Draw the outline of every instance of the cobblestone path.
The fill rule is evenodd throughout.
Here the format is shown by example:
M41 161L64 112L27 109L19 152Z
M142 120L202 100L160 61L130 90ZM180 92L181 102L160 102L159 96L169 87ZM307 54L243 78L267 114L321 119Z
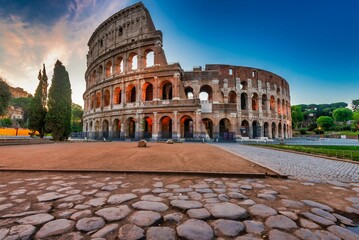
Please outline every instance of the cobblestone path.
M218 143L214 144L222 149L226 149L240 156L275 170L285 175L291 176L295 178L328 181L338 180L344 182L359 182L359 164L350 163L348 162L331 160L323 158L315 157L299 154L291 153L269 149L258 147L227 143L223 144Z

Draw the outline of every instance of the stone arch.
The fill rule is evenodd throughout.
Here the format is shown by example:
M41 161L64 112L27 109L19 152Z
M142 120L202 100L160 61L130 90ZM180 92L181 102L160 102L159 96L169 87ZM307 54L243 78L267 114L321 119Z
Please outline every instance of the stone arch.
M161 131L160 134L161 138L172 138L172 119L168 116L163 116L160 120L160 127Z
M97 79L97 73L96 69L94 70L93 70L91 78L91 85L95 83Z
M162 99L165 100L171 100L172 98L172 90L173 92L172 87L173 89L172 84L170 81L164 81L162 84L161 90L162 94Z
M121 123L119 119L114 119L112 127L112 137L116 139L119 138L120 138L121 128Z
M126 102L131 103L136 102L136 87L132 84L131 84L127 86L126 95Z
M269 123L267 122L265 122L263 126L263 136L265 137L269 137Z
M283 137L282 134L282 125L280 122L278 125L278 138L282 138Z
M277 134L276 131L276 127L277 129L275 122L273 122L271 127L272 137L273 139L276 138Z
M145 82L142 86L142 97L143 101L152 101L153 99L153 85L151 83L147 82Z
M219 136L221 140L230 141L228 140L233 140L233 135L230 130L231 130L231 125L230 120L226 118L222 118L219 122Z
M98 92L96 94L96 108L100 108L101 106L101 94L102 93Z
M117 57L115 63L115 70L116 74L118 74L123 73L124 69L124 61L122 57Z
M138 55L135 53L131 53L129 56L128 60L129 68L130 71L137 70L138 68Z
M283 127L283 138L286 139L287 137L287 126L284 122Z
M106 120L104 120L102 124L102 128L103 136L104 138L108 138L109 136L109 122Z
M259 109L258 99L258 95L257 93L253 93L252 96L252 110L254 111L258 111Z
M263 94L262 97L262 110L265 111L267 110L267 105L268 99L266 94Z
M248 89L248 85L247 81L241 81L240 85L240 89L243 90L247 90Z
M109 60L106 64L106 78L113 76L112 75L112 62L110 61Z
M247 120L243 120L241 124L240 131L242 137L249 137L249 122Z
M236 103L237 101L237 95L235 91L230 91L228 97L228 103Z
M121 104L122 100L122 92L120 87L116 87L114 90L113 97L113 103L116 104Z
M194 91L192 87L188 86L186 87L185 88L185 93L187 97L187 99L193 99L194 97Z
M282 103L282 112L283 116L286 116L286 110L287 112L285 104L285 100L283 98Z
M101 80L102 79L103 71L103 67L101 64L98 69L98 80Z
M143 118L143 130L142 137L146 139L152 138L152 132L153 120L149 117L147 116Z
M206 133L206 137L207 139L207 135L210 139L213 139L213 122L212 120L208 118L204 118L203 120L202 118L202 122L204 126Z
M94 138L97 139L99 139L100 135L100 122L97 120L95 123L95 134Z
M132 138L131 139L135 138L136 134L136 122L134 118L133 117L129 117L127 120L127 134L128 138Z
M94 93L91 97L91 101L90 108L93 109L95 108L95 96Z
M154 51L151 49L147 49L145 52L144 66L147 68L150 67L154 66L155 61L154 60Z
M277 100L277 113L280 114L282 113L281 108L281 102L279 98Z
M213 91L211 86L207 85L202 85L200 88L200 92L199 96L201 100L206 100L210 101L213 100ZM206 97L206 95L207 94L208 97ZM202 93L207 93L205 94Z
M184 115L180 120L180 134L181 138L193 138L193 131L194 127L193 125L193 121L191 117L187 115Z
M270 109L271 111L275 111L275 106L276 102L275 101L275 97L272 95L271 94L270 101Z
M110 91L106 89L104 95L104 106L109 106L110 104Z
M252 126L253 138L257 138L261 137L261 127L258 121L254 120L252 123Z
M248 97L247 93L241 93L241 109L244 110L248 110Z

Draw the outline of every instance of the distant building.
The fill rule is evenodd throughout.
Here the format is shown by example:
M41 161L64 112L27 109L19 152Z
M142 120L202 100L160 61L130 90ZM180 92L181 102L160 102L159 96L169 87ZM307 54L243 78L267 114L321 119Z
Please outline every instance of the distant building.
M10 91L13 98L25 98L29 96L30 94L23 89L24 88L16 87L11 87L10 85Z
M6 116L8 116L6 117L12 120L19 120L24 118L24 110L20 107L9 106L7 112Z

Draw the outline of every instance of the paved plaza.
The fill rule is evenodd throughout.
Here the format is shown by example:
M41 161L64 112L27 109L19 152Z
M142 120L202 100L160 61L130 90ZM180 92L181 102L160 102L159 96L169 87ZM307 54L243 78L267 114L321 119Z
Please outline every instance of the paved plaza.
M338 161L317 157L280 151L259 147L237 144L225 143L227 144L221 144L217 143L215 145L223 149L229 150L229 151L254 162L270 168L282 174L301 179L306 179L326 181L330 181L335 180L345 182L359 182L359 164L342 161Z

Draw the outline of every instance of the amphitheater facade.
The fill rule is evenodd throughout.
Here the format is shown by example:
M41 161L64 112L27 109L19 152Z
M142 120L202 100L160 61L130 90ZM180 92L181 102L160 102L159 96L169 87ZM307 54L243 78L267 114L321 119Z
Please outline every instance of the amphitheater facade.
M114 14L101 24L94 32L88 42L89 50L87 55L86 90L83 95L85 111L83 119L84 127L83 131L88 138L98 139L102 137L116 139L170 139L234 141L240 139L256 139L288 138L292 137L291 126L290 95L288 82L276 74L263 70L249 67L215 64L206 65L204 69L195 66L192 71L184 71L178 63L168 64L162 45L162 32L156 29L148 11L142 3L137 3Z

